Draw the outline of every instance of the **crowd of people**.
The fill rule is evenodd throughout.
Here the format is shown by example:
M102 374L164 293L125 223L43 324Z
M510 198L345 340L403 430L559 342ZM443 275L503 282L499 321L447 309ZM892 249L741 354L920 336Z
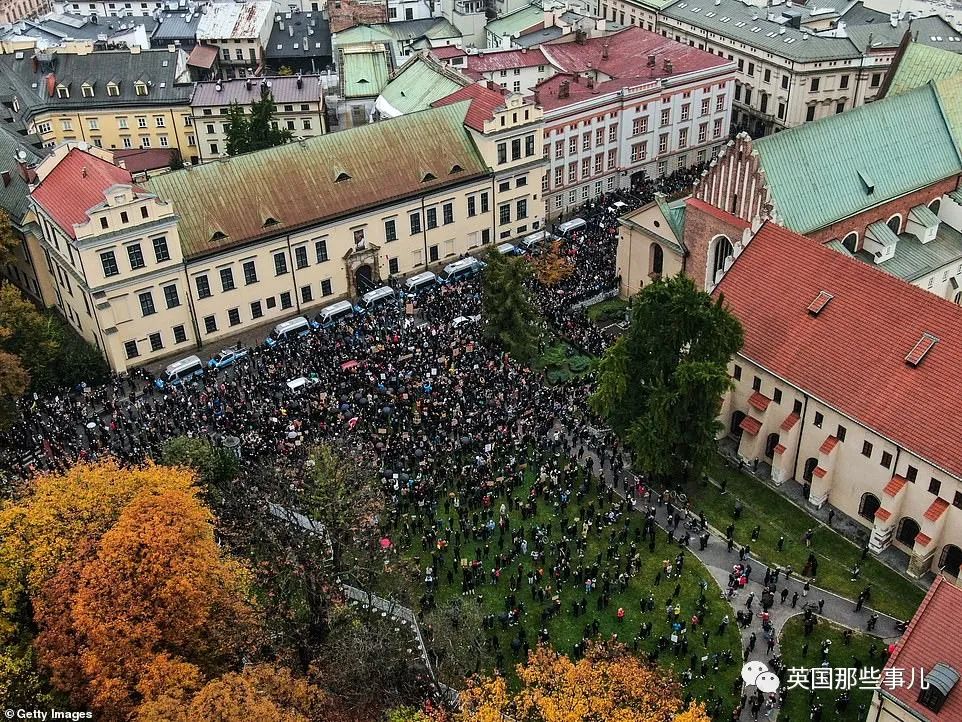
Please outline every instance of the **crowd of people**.
M165 441L178 436L204 437L219 445L225 437L238 437L243 458L302 457L313 442L344 437L377 456L392 503L389 525L401 548L420 548L425 581L421 609L431 608L438 583L457 584L469 596L507 576L510 590L501 613L485 622L492 654L500 667L518 660L534 643L551 640L546 623L557 614L571 615L584 624L584 637L566 652L579 656L588 640L598 637L602 618L634 621L618 638L655 659L666 654L684 662L683 682L740 662L739 652L724 648L703 656L711 638L724 634L729 618L706 620L711 606L704 584L686 609L679 602L684 554L669 557L637 609L610 608L611 601L639 575L645 555L655 552L656 505L623 469L629 464L615 435L604 431L589 409L590 382L582 380L555 385L481 340L481 320L452 325L453 318L481 314L481 281L474 279L438 288L419 298L413 316L401 302L273 346L255 348L233 367L160 391L147 372L133 372L101 387L67 390L57 396L26 398L0 452L0 478L14 485L33 474L111 455L130 464L157 457ZM554 331L587 354L599 355L610 342L576 305L616 287L617 200L634 207L651 200L656 191L673 192L690 186L701 169L689 169L669 178L598 198L577 211L588 227L563 242L576 270L554 287L533 284L535 303ZM680 516L668 503L668 542L684 548L694 536L707 545L704 518L694 522L695 535L676 533ZM716 719L740 712L741 688L734 689L734 702L712 687L706 700ZM668 631L653 635L653 620L663 612ZM309 382L292 389L286 381L305 376ZM497 642L506 630L510 639L507 650ZM521 514L521 525L510 522L513 514ZM587 555L589 544L601 550Z

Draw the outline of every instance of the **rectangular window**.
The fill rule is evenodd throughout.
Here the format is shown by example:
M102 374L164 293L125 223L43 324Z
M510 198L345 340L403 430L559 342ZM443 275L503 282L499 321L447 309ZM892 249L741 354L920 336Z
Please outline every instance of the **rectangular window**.
M703 98L701 101L700 111L700 115L703 116L708 115L710 111L710 98Z
M604 153L597 153L594 158L593 168L595 174L601 174L604 169Z
M781 78L781 88L787 90L789 86L789 76L787 75L782 75Z
M139 353L136 340L128 341L124 343L124 346L127 359L132 359L138 357Z
M228 314L229 322L230 326L234 326L239 325L241 321L238 308L228 309Z
M332 283L330 279L322 280L320 285L322 296L326 297L332 295Z
M748 68L747 73L750 77L754 75L754 67L755 69L754 63L750 62L748 64Z
M263 316L262 305L260 301L255 301L250 303L251 315L252 319L257 319Z
M148 291L138 294L138 296L143 316L153 315L156 311L155 305L152 297L152 293Z
M516 208L516 220L522 220L527 218L527 199L521 199L517 201Z
M670 107L668 108L662 108L660 112L660 126L663 127L670 123Z
M286 309L291 308L293 304L291 294L288 290L280 294L280 301L282 309Z
M761 387L762 381L760 377L756 376L753 379L752 387L754 392L761 392Z
M497 160L498 164L503 164L507 162L507 147L506 143L502 142L497 145Z
M152 242L154 250L155 258L158 263L170 260L170 256L167 242L165 237L154 238Z
M616 123L608 126L608 138L609 142L614 142L617 140L618 132L618 124Z
M581 177L586 178L590 176L591 160L590 158L584 158L581 162Z
M499 207L499 221L500 225L504 225L510 223L511 219L510 209L510 204L504 204Z
M862 451L861 452L863 456L870 458L872 454L873 448L873 444L867 441L863 441Z
M395 275L399 273L399 259L395 257L393 258L389 258L389 275Z
M525 157L532 157L535 153L535 135L529 135L525 137Z
M716 111L723 111L725 108L726 96L724 93L717 96L716 101Z
M648 132L648 116L634 118L632 125L632 135L636 135L643 134Z
M647 141L639 143L636 143L631 146L631 151L630 158L631 162L639 162L645 160L647 156Z
M412 236L421 232L421 218L419 212L415 212L410 214L409 218L410 224L410 232Z
M391 242L397 240L396 220L392 219L384 221L385 233L385 238L386 242Z
M215 315L209 315L204 318L205 331L209 334L214 332L217 330L216 319Z
M317 263L322 263L328 261L328 254L326 240L317 240L315 243L315 251Z
M225 268L220 270L220 278L222 287L222 291L226 292L234 289L235 287L232 270L231 268Z
M187 339L185 329L183 325L178 325L172 328L172 330L175 344L184 343Z
M733 370L733 377L736 381L741 379L742 373L742 368L736 364Z
M577 136L573 136L569 138L569 155L577 153L578 147L578 140Z
M722 131L722 119L718 118L713 121L713 138L716 139L721 137Z
M598 127L595 132L595 145L604 145L604 127Z
M688 128L681 128L679 131L678 145L680 149L686 148L688 143Z
M275 266L275 273L277 276L286 274L288 271L288 267L286 255L283 251L278 253L274 254L273 258Z
M668 150L668 145L669 137L667 133L664 133L659 136L659 154L665 154Z
M560 140L555 142L555 159L561 159L564 155L564 146L563 141Z
M771 73L770 69L765 68L763 75L763 79L766 83L770 82L771 77Z
M954 495L953 502L952 501L954 507L962 509L962 492L956 491Z
M520 176L515 179L515 188L527 186L527 175L524 176Z
M126 247L130 264L132 269L138 269L144 267L145 263L140 244L132 244Z
M554 169L554 186L559 187L563 185L564 179L564 168L560 166Z
M802 402L796 398L793 403L793 413L799 416L801 416L803 408Z
M616 164L616 149L611 149L607 151L607 161L606 166L609 170L614 168Z
M892 463L892 454L888 452L883 452L881 456L881 464L884 468L889 469Z
M690 116L690 103L685 103L681 105L680 112L680 120L685 121L689 120Z
M517 160L521 158L522 147L521 144L521 139L516 138L511 141L511 154L512 160Z
M810 92L817 92L820 87L820 80L817 76L810 79Z
M698 129L698 143L703 143L707 141L707 135L708 123L700 123Z
M453 204L449 203L445 203L442 207L442 216L443 224L446 225L450 224L454 222L453 215Z
M823 423L824 418L822 413L816 412L814 416L814 420L813 423L815 427L821 428Z
M114 251L101 252L100 256L105 277L117 275L119 271Z
M155 352L161 350L163 347L161 334L158 331L149 335L148 338L151 348L151 350Z
M468 217L472 217L477 214L476 203L476 197L472 195L467 197L467 213Z
M301 287L301 298L303 303L310 303L313 299L313 288L309 285Z
M776 388L773 392L773 400L775 404L780 404L782 399L782 391Z
M480 208L482 213L487 213L489 210L489 199L488 192L485 191L480 194Z
M813 121L815 118L815 105L809 105L806 110L806 121Z
M163 287L166 305L168 309L174 308L180 306L179 293L176 285L172 284Z
M195 283L199 299L207 298L212 295L208 278L206 275L200 275L195 278Z
M427 208L426 211L426 229L433 229L438 226L437 215L437 208Z
M296 268L301 269L307 267L309 263L306 246L300 246L294 249L295 261Z
M836 433L836 437L839 441L844 442L846 437L847 430L845 426L839 425Z
M907 480L914 483L917 480L918 470L915 466L909 465L906 470L905 477Z
M591 136L590 132L587 132L582 135L582 150L587 151L591 149Z
M568 165L568 175L567 173L569 183L577 182L577 162L570 162Z
M847 89L849 85L849 75L840 75L840 80L839 89Z

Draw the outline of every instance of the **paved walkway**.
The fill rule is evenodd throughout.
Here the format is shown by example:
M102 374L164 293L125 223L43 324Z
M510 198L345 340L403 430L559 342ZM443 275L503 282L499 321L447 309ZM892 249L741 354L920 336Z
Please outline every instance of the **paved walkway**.
M770 608L770 619L779 637L786 620L803 613L802 604L825 600L820 617L857 631L866 631L869 618L877 612L879 616L876 627L872 633L882 638L886 644L897 640L900 635L895 626L900 620L875 610L868 605L856 612L854 601L812 585L807 595L803 597L805 580L793 576L788 582L781 574L777 587L774 606ZM751 555L745 560L752 568L748 584L731 601L733 612L730 619L735 625L735 611L744 610L748 595L754 593L753 609L755 613L751 624L742 630L742 653L747 648L751 633L756 633L756 645L748 660L767 662L773 654L781 653L777 644L772 654L768 654L761 623L761 606L762 586L768 565ZM727 542L722 532L709 526L711 537L705 550L699 550L695 533L689 550L709 571L723 590L727 589L729 572L739 561L737 544L732 552L727 552ZM610 466L599 466L599 457L586 446L585 461L589 455L595 458L594 468L601 471L607 484L611 487L613 479ZM664 531L667 526L668 510L666 505L658 507L656 522ZM777 708L766 715L764 707L758 718L775 722L778 712ZM752 718L746 705L740 720L750 722ZM787 587L788 594L784 604L780 603L780 591ZM791 607L791 598L796 591L799 595L796 608ZM642 512L647 503L635 502L635 510ZM624 488L615 484L615 492L623 497ZM819 640L817 631L813 636L814 644ZM627 462L624 469L629 469L631 465ZM623 476L629 476L630 472L624 471Z

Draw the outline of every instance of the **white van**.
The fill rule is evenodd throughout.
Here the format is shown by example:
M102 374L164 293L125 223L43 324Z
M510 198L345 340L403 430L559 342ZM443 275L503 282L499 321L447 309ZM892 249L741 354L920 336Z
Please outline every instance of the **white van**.
M289 320L277 324L265 341L268 346L272 347L285 340L294 336L302 336L307 334L310 330L310 324L306 318L302 316L298 316Z
M195 376L203 373L204 367L200 359L195 354L168 365L160 376L155 381L155 386L160 389L170 386L174 386L186 383Z
M517 247L513 244L509 243L501 243L496 247L497 252L502 255L509 255L511 256L520 255L522 251Z
M322 328L330 328L342 320L353 316L355 312L354 306L350 301L344 300L330 305L322 309L315 318L316 325Z
M587 226L587 222L583 219L579 217L575 217L570 220L563 223L557 228L561 237L570 237L571 234L578 230L582 230Z
M365 311L369 310L382 303L389 301L393 301L395 297L394 289L388 286L383 286L364 294L361 299L361 306Z
M548 246L555 240L555 236L546 231L539 231L523 237L517 247L523 252L531 253Z
M476 258L468 257L449 264L444 267L440 281L443 284L455 283L473 277L482 271L486 264Z
M414 275L406 280L404 286L405 292L410 295L416 295L428 291L436 286L438 282L438 277L432 272L427 271Z

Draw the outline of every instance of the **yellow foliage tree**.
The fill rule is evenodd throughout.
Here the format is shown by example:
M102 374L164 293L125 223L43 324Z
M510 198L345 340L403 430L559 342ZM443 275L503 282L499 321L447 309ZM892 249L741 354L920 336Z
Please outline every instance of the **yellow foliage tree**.
M124 507L139 493L145 491L178 490L191 495L196 495L195 476L190 470L147 465L139 468L121 468L113 460L95 464L78 464L65 473L40 476L33 481L28 496L0 508L0 640L15 631L17 614L23 611L25 597L34 597L61 566L91 552L99 539L118 519Z
M154 689L163 673L181 681L197 678L189 664L206 673L220 673L234 666L258 639L256 614L249 598L249 574L239 563L223 556L214 539L211 515L191 489L142 490L122 511L116 523L102 536L93 557L64 565L45 585L35 601L35 620L40 630L35 643L41 663L51 670L55 683L78 702L89 704L101 719L125 719L140 701L139 688ZM153 665L159 655L170 656Z
M455 719L462 722L710 722L704 708L697 704L685 709L679 696L680 687L665 674L630 654L620 644L590 647L584 659L575 662L547 647L541 647L531 654L527 663L518 666L518 675L522 685L519 691L511 692L502 677L485 677L474 679L462 696L462 708Z
M541 283L548 286L553 286L559 283L574 273L575 269L574 265L564 252L561 239L553 241L549 249L539 256L535 257L532 263L534 267L536 276Z

